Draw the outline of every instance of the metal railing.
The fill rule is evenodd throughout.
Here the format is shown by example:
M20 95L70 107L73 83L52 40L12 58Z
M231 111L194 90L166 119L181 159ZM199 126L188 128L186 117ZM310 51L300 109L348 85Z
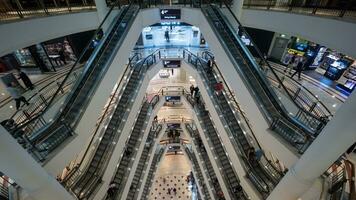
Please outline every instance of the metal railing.
M343 157L342 157L334 163L324 174L325 176L326 174L326 180L329 186L327 192L328 193L327 198L329 200L337 200L341 199L350 200L355 199L356 195L355 174L355 169L354 164L350 161Z
M107 47L108 43L106 40L110 34L105 35L101 42L93 50L92 45L92 41L96 39L97 36L100 32L103 25L109 17L113 13L114 6L112 6L89 41L86 46L83 50L78 58L70 68L62 80L58 85L58 88L54 91L52 96L46 101L47 103L45 107L41 111L36 113L30 120L13 130L13 133L31 132L33 137L23 139L26 141L25 146L28 150L30 154L32 154L34 158L40 161L44 161L49 152L53 150L57 146L63 142L67 137L60 137L61 141L57 139L62 129L70 134L69 136L73 134L73 132L70 125L65 122L66 121L60 118L63 112L63 108L60 108L60 112L54 117L53 116L53 121L47 121L44 117L49 110L55 102L58 97L65 89L69 82L71 82L71 78L75 72L75 70L84 60L87 54L91 54L91 56L86 63L81 75L73 85L73 88L77 88L84 74L87 73L88 69L92 64L93 62L97 61L96 57L100 54L100 56ZM51 131L51 133L46 133L46 128L52 124L56 125L56 130ZM41 149L43 143L47 141L54 141L50 148L46 147ZM115 20L113 20L111 27L114 27ZM67 104L68 97L63 105L63 106ZM71 97L73 94L73 89L70 95ZM53 134L55 131L57 135Z
M26 100L33 102L28 106L20 111L16 111L10 118L14 121L15 125L12 129L18 127L27 122L37 115L37 114L42 112L48 105L49 100L51 99L55 92L59 89L59 85L63 80L66 74L61 74L61 75L48 83L40 89L34 94ZM56 103L59 99L72 90L73 83L75 83L77 79L81 74L82 66L79 66L71 75L66 84L65 83L61 89L61 91L57 96L55 101ZM32 131L27 134L33 133Z
M6 179L1 176L0 177L0 199L3 200L10 200L14 199L13 194L15 192L17 192L18 188L19 187L15 184L10 182Z
M347 1L343 1L339 0L333 1L329 1L317 0L313 1L291 0L248 0L243 2L243 7L246 8L258 9L278 11L289 12L304 14L323 16L331 17L346 18L356 18L356 2L351 0Z
M289 98L285 90L281 90L282 85L281 84L285 85L286 88L293 98L291 99L301 107L304 108L319 118L323 118L327 119L333 116L330 111L321 100L306 87L298 83L295 79L291 78L281 71L275 68L274 70L283 83L278 82L272 72L266 68L265 71L266 76L270 81L276 91L281 93L287 98ZM201 57L206 60L214 59L214 55L209 51L204 51ZM216 63L213 64L216 65Z
M100 138L104 132L100 132L101 129L103 125L107 120L108 116L112 115L113 110L112 110L114 106L115 106L119 99L118 98L121 93L122 93L123 89L124 87L125 89L124 81L126 81L125 77L129 77L132 72L132 59L131 59L124 72L123 76L122 76L107 105L107 106L103 112L96 125L96 127L89 143L84 153L81 157L77 162L77 164L73 167L65 178L66 179L62 180L62 184L67 188L69 188L74 182L78 177L80 173L79 172L81 166L83 166L85 160L88 161L88 154L93 147L94 146L98 146L97 142L94 145L94 139L96 138Z
M49 16L61 14L86 11L95 10L96 8L94 0L28 0L24 1L20 0L0 0L0 21L8 21L34 17Z
M105 146L103 151L107 152L105 155L100 157L100 161L98 162L103 164L95 166L95 173L88 175L87 171L93 159L97 149L99 147L101 140L99 140L95 145L88 146L86 156L82 158L86 160L83 160L76 168L64 182L65 187L76 195L80 199L90 196L94 191L92 190L88 190L88 188L92 188L96 185L92 185L99 182L106 168L101 166L107 166L110 157L113 152L113 149L116 143L111 143ZM158 61L160 57L160 51L155 51L144 59L136 64L137 65L129 68L138 69L139 73L138 79L142 79L149 68L151 66ZM85 176L90 176L87 180L84 187L80 187L76 188L79 180ZM118 94L118 99L120 99L123 95L123 94L129 83L129 81L127 81ZM103 138L105 133L108 126L102 128L99 138ZM156 105L160 98L154 97L151 101L151 105ZM138 92L137 90L128 98L135 99ZM114 134L112 140L117 141L120 134ZM120 122L118 130L123 130L124 124ZM127 119L129 112L125 112L122 119ZM107 125L111 119L111 116L107 121ZM134 101L130 101L131 107ZM116 108L121 105L116 105L115 110ZM97 126L97 132L99 127ZM141 86L142 82L139 83ZM89 149L91 150L89 154ZM120 100L118 100L119 104ZM142 101L145 102L146 100Z
M234 97L232 92L226 83L224 78L219 70L216 65L209 73L214 74L214 77L220 77L223 81L224 85L227 90L222 91L222 93L227 100L228 105L232 111L236 119L230 119L229 123L226 118L221 118L221 121L226 128L226 132L228 133L230 140L235 148L235 152L241 160L244 168L249 178L254 184L259 191L266 197L267 195L272 189L280 180L283 176L283 173L278 171L273 165L271 161L266 157L263 151L260 159L253 161L247 155L238 135L228 128L231 121L236 120L240 129L244 132L243 137L245 137L247 142L243 142L250 148L263 150L257 139L250 125L248 120ZM194 65L206 81L205 84L210 80L207 76L203 67L206 63L198 57L187 50L184 54L184 59L187 59L187 61ZM217 98L216 93L210 90L207 94L212 97L212 101L216 104L220 104L214 100ZM217 111L218 115L222 116L228 113L223 113L219 106L215 107ZM203 87L212 88L213 86L208 84ZM264 175L268 173L268 176Z

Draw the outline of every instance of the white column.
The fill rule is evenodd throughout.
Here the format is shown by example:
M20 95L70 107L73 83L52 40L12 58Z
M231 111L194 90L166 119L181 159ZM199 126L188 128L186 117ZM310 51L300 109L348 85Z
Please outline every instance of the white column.
M355 121L356 113L356 93L353 93L343 105L342 105L333 118L326 126L320 134L307 150L285 176L269 196L267 200L295 200L301 197L312 185L317 178L322 174L356 141L356 125Z
M28 195L26 199L31 200L74 200L73 196L72 196L52 177L43 169L41 165L34 160L1 125L0 127L0 171L6 175L12 178L15 182L21 186Z
M110 8L106 5L106 1L102 0L95 0L96 7L99 21L100 24L104 19L107 13L109 12ZM106 23L103 24L103 31L105 35L106 31L114 18L116 15L117 11L116 9L110 14L111 15L107 18Z
M239 20L240 22L241 20L242 13L243 11L242 7L243 5L243 0L233 0L233 4L231 8L234 13Z

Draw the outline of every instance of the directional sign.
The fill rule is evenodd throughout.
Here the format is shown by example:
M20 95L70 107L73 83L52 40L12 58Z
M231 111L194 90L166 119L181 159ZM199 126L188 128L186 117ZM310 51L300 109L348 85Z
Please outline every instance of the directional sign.
M160 12L161 20L174 20L181 19L181 10L179 9L160 9Z

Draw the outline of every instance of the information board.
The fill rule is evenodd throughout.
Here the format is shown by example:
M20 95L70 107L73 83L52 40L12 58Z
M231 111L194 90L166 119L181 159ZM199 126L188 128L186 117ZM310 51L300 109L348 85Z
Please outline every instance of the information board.
M179 9L160 9L160 12L161 20L174 20L181 19L181 10Z

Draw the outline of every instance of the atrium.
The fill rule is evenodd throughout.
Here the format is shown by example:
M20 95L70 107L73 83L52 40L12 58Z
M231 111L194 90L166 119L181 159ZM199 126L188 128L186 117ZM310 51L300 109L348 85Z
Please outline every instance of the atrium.
M317 0L313 1L285 0L223 0L215 1L193 0L134 0L0 0L0 200L227 200L356 200L355 168L356 162L356 97L353 91L356 84L356 2L352 0Z

